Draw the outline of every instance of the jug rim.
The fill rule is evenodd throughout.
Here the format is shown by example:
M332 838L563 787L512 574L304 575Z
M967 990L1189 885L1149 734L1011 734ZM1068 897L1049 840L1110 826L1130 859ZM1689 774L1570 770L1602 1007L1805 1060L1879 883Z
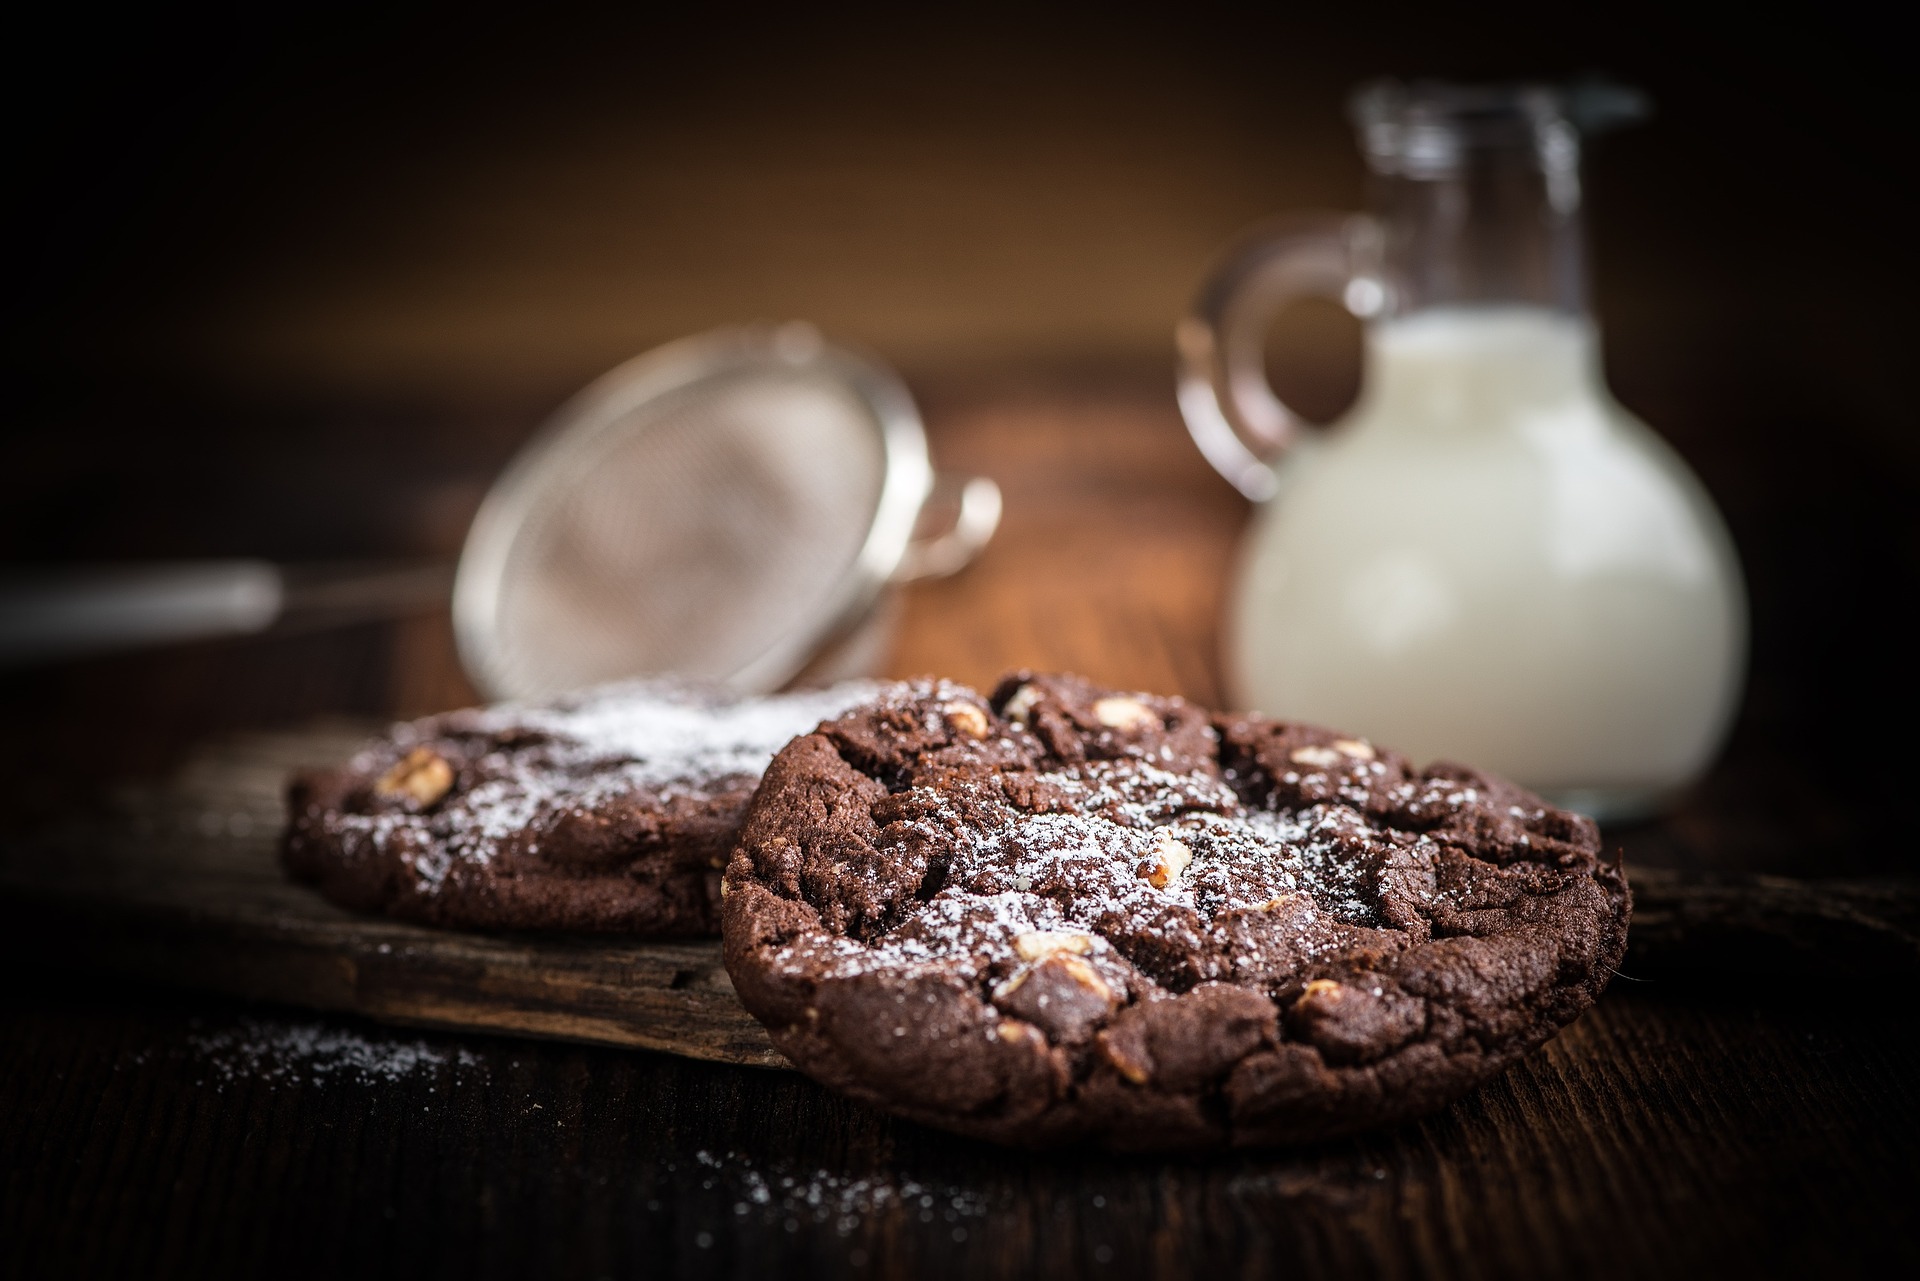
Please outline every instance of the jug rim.
M1636 87L1595 76L1562 84L1534 81L1466 83L1433 79L1375 79L1359 85L1348 98L1348 112L1370 166L1380 173L1412 177L1438 177L1455 172L1469 152L1511 148L1531 149L1544 169L1570 170L1578 164L1579 140L1647 118L1651 99Z

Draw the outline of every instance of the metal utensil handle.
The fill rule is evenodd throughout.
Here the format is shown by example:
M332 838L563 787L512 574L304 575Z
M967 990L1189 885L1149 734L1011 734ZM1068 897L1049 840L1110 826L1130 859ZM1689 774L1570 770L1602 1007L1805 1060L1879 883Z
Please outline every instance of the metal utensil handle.
M938 475L923 511L951 505L955 511L950 525L928 536L915 536L891 580L898 584L953 575L972 561L995 534L1004 508L1001 491L994 481L984 476Z
M1288 305L1307 298L1331 299L1363 319L1378 312L1386 296L1377 271L1380 230L1366 215L1304 215L1261 228L1230 251L1204 285L1189 315L1181 320L1175 333L1180 360L1177 396L1191 435L1210 463L1253 502L1265 501L1278 489L1274 463L1312 427L1274 394L1265 372L1265 341L1273 320Z
M454 568L445 562L381 561L280 566L257 560L217 560L85 567L0 576L0 667L215 637L278 633L398 617L444 607L450 596Z
M281 614L286 590L278 568L260 560L173 563L18 576L0 583L0 665L219 636L252 634L268 629Z

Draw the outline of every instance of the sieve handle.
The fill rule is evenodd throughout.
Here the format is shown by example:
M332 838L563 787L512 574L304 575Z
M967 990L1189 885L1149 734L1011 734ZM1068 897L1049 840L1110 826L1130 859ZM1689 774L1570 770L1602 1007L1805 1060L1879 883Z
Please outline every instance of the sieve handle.
M265 630L281 615L285 585L276 567L260 561L216 561L111 567L12 575L0 584L0 665L214 636L247 634Z
M452 566L440 563L394 562L285 567L254 559L76 567L0 575L0 668L215 637L240 636L399 617L442 606L451 592Z
M997 484L986 476L938 475L922 511L923 526L931 515L951 509L950 523L934 532L920 533L910 542L891 581L901 583L951 576L970 563L992 538L1000 522L1003 507L1002 494Z

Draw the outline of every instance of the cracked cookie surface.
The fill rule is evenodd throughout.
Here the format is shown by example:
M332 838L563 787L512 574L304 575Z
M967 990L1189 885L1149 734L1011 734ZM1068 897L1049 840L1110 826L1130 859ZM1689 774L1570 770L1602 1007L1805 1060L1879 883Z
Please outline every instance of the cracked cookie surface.
M823 1083L916 1120L1001 1142L1171 1149L1310 1140L1393 1122L1442 1106L1548 1038L1592 1003L1623 954L1630 900L1619 866L1602 861L1595 825L1491 776L1448 764L1416 770L1396 752L1316 727L1209 712L1178 699L1107 691L1075 677L1016 674L987 698L948 682L911 682L787 745L766 772L722 886L727 965L742 999L794 1063Z
M468 709L397 726L338 769L304 771L289 785L289 825L281 850L286 870L343 906L430 924L485 929L541 929L683 936L717 932L717 882L760 774L783 744L875 693L876 686L855 683L820 691L744 699L678 686L639 682L605 686L553 704Z

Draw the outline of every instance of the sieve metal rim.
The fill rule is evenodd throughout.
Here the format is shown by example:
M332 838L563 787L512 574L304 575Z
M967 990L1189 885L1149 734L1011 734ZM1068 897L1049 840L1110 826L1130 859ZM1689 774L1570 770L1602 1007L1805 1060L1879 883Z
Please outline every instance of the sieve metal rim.
M516 538L538 499L621 419L659 398L731 375L766 368L808 372L842 383L869 412L879 428L884 478L866 539L850 567L805 625L773 641L762 654L719 681L747 693L773 691L798 674L823 643L855 626L873 607L906 558L919 513L935 485L922 420L906 385L879 361L845 347L828 344L810 324L724 327L672 342L624 362L569 399L518 452L486 494L470 528L455 574L452 609L456 645L463 665L485 698L523 698L535 692L518 686L497 639L502 587Z

